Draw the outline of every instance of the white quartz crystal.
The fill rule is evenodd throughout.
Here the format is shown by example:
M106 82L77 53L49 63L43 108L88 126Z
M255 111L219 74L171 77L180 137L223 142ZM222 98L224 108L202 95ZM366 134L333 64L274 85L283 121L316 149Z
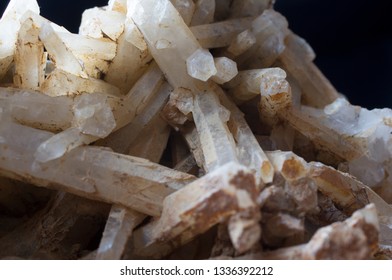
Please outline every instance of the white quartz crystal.
M102 38L105 36L109 37L111 40L116 41L120 36L124 30L125 15L119 12L109 10L105 10L101 8L93 7L95 8L88 9L83 12L81 24L79 28L79 34L85 35L94 38Z
M18 179L22 178L37 185L62 190L91 199L104 201L125 206L150 215L159 216L162 209L163 198L169 194L195 180L194 176L176 171L150 162L146 160L114 153L105 148L97 147L80 147L73 150L60 159L45 163L38 163L34 156L36 149L45 141L53 137L53 133L35 129L6 121L1 120L0 127L0 134L4 140L0 145L0 174L11 174Z
M237 64L232 60L226 57L217 57L219 58L214 58L214 61L217 72L212 78L212 80L219 84L222 84L227 82L234 78L238 73Z
M215 7L215 0L214 1L208 0L196 0L195 3L195 10L193 15L192 20L190 25L194 26L198 25L211 23L214 19Z
M96 93L94 94L87 94L77 97L75 101L74 110L74 115L73 126L78 127L82 133L101 138L108 136L114 129L116 127L116 123L112 111L112 109L107 102L107 96L100 94Z
M200 136L200 142L205 153L205 159L207 170L213 170L225 163L232 161L237 162L234 139L227 127L228 115L228 111L220 105L214 89L201 81L193 78L187 74L190 66L194 66L189 59L192 55L196 58L207 58L209 66L216 70L207 75L206 79L217 72L212 55L206 50L202 49L190 30L170 2L166 0L157 1L142 1L137 0L128 2L128 11L143 34L149 45L151 53L159 66L167 77L169 82L174 88L181 87L190 90L194 96L194 104L192 112L193 118ZM173 46L172 48L156 49L156 42L163 39L170 41ZM207 65L197 65L201 67L210 67Z
M199 80L203 81L207 81L211 77L217 74L217 70L214 62L214 58L208 50L202 49L197 49L193 54L188 57L186 61L187 69L187 73L192 77Z
M53 136L39 145L35 154L35 159L39 162L46 162L62 157L66 153L84 144L88 144L96 138L86 135L83 137L79 128L72 127L61 132Z
M263 69L258 69L252 70L240 71L236 78L235 78L229 83L225 87L230 90L230 92L236 100L240 101L244 101L249 100L260 94L263 96L270 96L284 92L288 92L290 87L288 82L286 80L286 75L285 71L280 68L265 68Z
M272 182L274 174L274 170L272 165L263 150L258 143L255 137L247 123L242 112L227 96L222 90L218 91L220 100L224 106L230 110L230 127L237 143L237 155L240 162L244 165L255 171L257 184L262 183L268 183Z
M122 153L127 153L129 150L131 144L136 141L138 137L143 131L160 113L162 108L168 100L169 95L172 90L171 86L167 83L164 83L156 94L156 98L150 101L143 110L140 110L133 120L127 125L112 134L104 140L102 144L113 149L114 151Z
M192 32L197 39L200 45L204 48L215 48L226 47L230 46L235 39L237 35L246 30L251 28L253 19L252 17L247 17L245 18L231 19L220 22L215 22L210 24L206 24L195 26L193 26L190 28Z
M188 25L190 24L195 11L195 2L194 4L193 0L170 0L173 5L181 15L185 23Z
M97 253L96 259L103 260L108 260L121 259L123 253L127 242L136 226L141 223L146 216L142 214L132 210L114 205L113 205L110 212L102 237Z
M228 48L229 52L236 56L240 55L246 51L256 43L256 38L252 31L248 29L237 35L237 37L233 41Z
M82 65L84 70L89 77L98 78L107 73L110 63L114 58L116 54L116 44L110 40L106 38L101 38L97 39L82 35L69 33L60 32L56 33L68 49Z
M28 125L37 128L52 131L59 131L70 128L73 116L72 110L73 103L73 99L65 96L53 98L38 92L23 90L19 90L7 88L0 88L0 107L8 111L8 112L14 120L22 124Z
M49 74L40 87L40 91L41 91L50 96L62 96L66 95L71 96L78 95L82 93L93 93L98 92L114 96L120 96L121 94L119 88L102 80L93 78L83 78L79 76L69 73L57 68Z
M123 94L127 94L132 87L143 74L147 70L148 64L151 60L151 57L149 51L146 47L144 40L140 37L140 33L136 30L133 21L128 17L125 21L124 31L117 40L117 44L116 55L109 67L107 73L104 78L105 81L119 88Z
M88 95L82 95L74 99L72 127L56 135L41 145L36 154L37 160L44 162L52 160L63 156L65 153L82 145L89 144L100 138L103 138L110 134L113 130L118 129L131 122L136 116L140 114L149 103L152 98L158 93L163 80L163 75L156 64L152 64L149 69L129 93L123 98L118 98L109 94L103 94L95 93ZM47 157L44 153L48 153Z
M124 107L126 108L122 108L128 112L124 116L128 119L124 119L125 122L128 123L134 119L138 114L140 114L149 103L156 95L160 88L163 82L164 77L162 72L159 68L156 63L152 63L149 67L142 77L141 77L124 98L122 102ZM119 124L121 127L121 120Z
M217 172L227 164L236 164L245 153L239 155L233 135L229 128L231 112L219 103L219 90L214 82L202 83L216 73L213 57L207 50L203 50L198 42L170 2L166 0L154 1L148 0L144 1L136 0L128 2L128 12L143 34L149 46L152 55L174 88L178 87L190 91L193 96L192 117L195 123L204 157L204 167L207 172ZM240 200L240 212L244 211L243 216L254 206L256 197L253 196L260 182L253 177L254 185L238 193ZM258 240L260 235L253 235L254 232L260 232L258 220L257 215L249 219L255 227L247 227L240 236L252 236L251 248ZM157 42L164 39L170 42L171 48L157 48ZM174 234L173 239L183 229L174 225L170 235ZM239 150L248 148L245 138L241 138ZM249 248L243 246L239 239L234 241L238 249ZM163 226L168 216L178 215L179 210L170 215L162 215ZM202 70L206 72L202 78L194 79ZM243 132L248 132L246 123L241 123L237 126L244 126ZM148 233L142 237L149 247ZM236 225L240 226L246 220L241 217ZM204 57L208 61L198 64L198 60L203 61ZM187 240L187 236L182 237L182 241ZM191 69L196 66L204 69ZM260 169L265 166L257 166L256 169ZM204 226L210 227L209 223L205 223ZM268 176L272 170L268 168ZM135 235L135 239L140 238ZM150 231L149 226L146 230ZM154 249L148 248L147 251Z
M392 111L389 109L378 110L380 109L369 110L351 105L348 101L343 98L337 98L334 102L330 104L323 109L319 109L303 106L301 111L297 110L293 110L290 114L293 118L288 118L289 122L306 135L309 135L316 142L321 143L349 162L349 171L353 175L370 186L379 186L388 176L385 172L389 167L389 159L391 155L390 143L392 142L390 134L391 128L388 121L392 119Z
M286 38L289 33L287 20L279 13L271 9L267 9L252 22L250 30L256 39L256 43L254 44L246 51L237 58L237 62L240 66L247 65L247 69L258 69L272 66L286 48L285 41Z
M211 171L231 161L237 162L237 158L235 150L235 143L232 135L227 127L219 124L226 123L229 119L230 113L226 108L219 104L219 100L218 97L209 93L197 95L194 101L193 111L193 117L199 134L201 146L204 154L205 166L208 171ZM212 105L215 110L210 110Z
M363 155L361 158L354 159L349 162L349 172L358 178L362 182L369 186L375 186L382 182L386 176L384 165L382 162L378 162L369 158Z
M126 35L125 37L126 41L127 41L132 44L136 47L141 51L147 51L147 45L143 37L143 36L139 30L136 26L131 18L127 17L126 19L127 31L125 34Z
M260 80L260 93L263 95L272 95L284 92L288 92L290 87L288 82L286 80L286 72L283 70L279 68L272 68L262 73L259 74L261 75L256 78Z
M112 11L116 11L125 14L127 13L127 0L109 0L108 3L108 10Z
M19 29L21 25L20 20L25 13L30 10L36 13L40 12L38 4L36 0L11 0L8 5L3 15L0 20L0 40L1 44L0 51L0 79L4 76L10 66L15 48Z
M286 19L273 9L273 0L108 0L107 6L88 9L83 14L79 32L75 34L39 15L38 3L33 0L11 0L0 22L0 207L6 215L0 215L0 259L19 257L24 259L72 257L96 259L187 258L249 259L392 258L392 109L368 110L351 104L337 92L313 62L315 54L309 44L290 30ZM101 237L99 247L92 248L91 238Z
M201 48L196 39L193 35L176 10L169 1L148 1L130 0L128 3L128 14L133 20L143 34L145 39L149 45L149 49L157 63L165 74L173 87L189 87L189 83L194 83L194 79L187 74L187 69L186 60L195 52ZM161 40L167 40L174 47L170 48L156 49L156 43ZM213 65L213 58L211 58Z
M126 153L130 155L139 157L147 159L153 162L157 162L161 160L163 154L168 144L169 137L171 133L171 128L166 121L157 115L144 127L137 136L135 140L129 145L129 149Z
M14 55L15 65L15 71L13 79L15 84L20 88L23 88L35 90L39 89L44 80L46 64L46 58L43 45L39 39L39 28L36 26L31 18L27 18L21 25L18 35L18 40L16 44L15 57Z
M51 58L55 63L58 68L75 75L84 78L88 77L81 62L80 62L66 45L57 32L53 28L49 23L44 23L41 27L39 38L43 43Z

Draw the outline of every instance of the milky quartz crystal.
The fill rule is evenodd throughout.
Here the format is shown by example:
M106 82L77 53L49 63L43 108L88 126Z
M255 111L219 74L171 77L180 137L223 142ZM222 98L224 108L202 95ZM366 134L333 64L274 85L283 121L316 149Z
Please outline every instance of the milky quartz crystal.
M237 66L235 62L232 60L228 58L224 57L219 57L214 59L215 66L217 70L217 73L213 76L212 80L219 84L223 84L229 81L233 78L238 74Z
M0 55L0 79L4 76L10 66L12 62L19 30L22 24L21 19L25 12L31 10L39 14L39 8L38 3L34 0L23 1L21 0L14 0L9 3L0 21L0 27L2 31L0 37L1 44Z
M47 55L44 52L44 48L42 43L39 39L39 30L37 26L35 26L34 22L31 18L27 18L21 25L18 35L19 44L17 46L15 52L15 66L14 83L20 88L36 90L41 86L44 81Z
M103 38L106 36L115 42L120 37L124 30L125 26L125 17L124 13L118 12L114 10L98 8L99 7L93 7L95 8L88 9L84 11L79 29L79 34L88 36L94 38Z
M198 49L188 57L186 61L187 69L188 74L192 77L202 81L206 81L213 75L217 74L217 70L214 61L213 56L206 50Z
M392 240L391 137L392 115L390 108L370 110L353 105L338 93L313 62L315 53L306 41L292 32L285 17L274 10L272 0L110 0L105 7L93 7L83 12L77 35L41 16L36 0L11 0L0 22L0 209L6 209L0 217L0 258L45 259L264 259L392 259Z
M208 24L199 25L189 27L194 35L203 48L212 48L227 47L231 45L234 39L239 33L244 31L251 27L253 19L252 17L247 17L243 18L228 19L224 21L220 22L216 22Z
M237 35L237 37L233 41L228 48L228 51L234 55L237 56L245 52L246 51L256 43L256 38L254 34L248 29Z
M184 22L188 25L190 24L194 15L196 6L193 0L171 0L171 2L183 18ZM208 12L208 11L205 13L208 19L208 15L211 19L212 22L213 18L213 11L209 13ZM199 14L202 10L199 5L203 2L208 5L207 1L198 1L201 3L198 3L199 9L198 7L199 13L198 11ZM213 2L215 1L211 1L209 2ZM214 3L211 4L214 5Z

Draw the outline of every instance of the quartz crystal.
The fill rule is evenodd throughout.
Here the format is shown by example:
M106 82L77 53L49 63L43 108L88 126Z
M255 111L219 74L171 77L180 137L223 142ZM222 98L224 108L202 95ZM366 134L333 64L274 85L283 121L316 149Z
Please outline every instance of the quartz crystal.
M113 11L115 11L126 14L125 13L127 12L127 0L109 0L108 3L108 10Z
M212 76L218 73L215 65L213 56L206 50L202 49L198 49L187 58L186 63L187 67L187 71L190 76L194 78L202 81L206 81Z
M249 17L244 17L246 18L230 19L221 22L217 22L195 26L193 26L190 28L192 32L196 38L203 48L217 48L230 46L230 45L239 33L244 31L251 27L251 25L253 18Z
M181 15L185 23L188 25L190 24L194 15L196 6L193 0L171 0L171 2ZM209 16L212 17L213 17L213 13L210 13ZM206 2L208 1L203 1Z
M39 39L39 30L31 18L27 18L21 25L18 35L14 59L15 61L15 72L13 80L16 86L23 88L34 90L38 90L42 84L44 80L46 65L46 55L44 52L44 47L42 43Z
M194 26L198 25L207 24L213 22L214 18L215 6L215 1L203 0L196 0L195 3L195 8L192 19L190 25Z
M228 48L228 51L235 56L241 55L256 43L256 38L254 34L248 29L237 35L237 37L232 42Z
M238 74L237 66L235 62L232 60L228 58L224 57L219 57L214 59L215 66L217 70L217 72L212 78L213 81L219 84L223 84L230 81L233 78Z
M44 23L40 29L39 38L43 43L48 53L52 58L56 65L60 65L58 68L67 72L83 78L87 78L88 77L81 62L75 56L62 39L49 23Z
M109 214L106 225L97 253L96 258L102 260L106 259L108 260L121 258L128 239L129 239L135 227L142 222L146 215L121 207L117 206L113 206Z
M143 257L164 254L171 250L172 245L165 243L173 239L181 243L186 242L195 235L203 232L219 221L230 215L236 211L253 207L252 201L244 189L241 189L241 185L248 180L250 180L246 186L251 187L253 176L245 169L237 164L229 163L184 188L165 199L164 206L160 219L145 226L136 231L134 241L135 253ZM240 178L234 179L238 174L242 174ZM210 184L211 181L216 183Z
M13 60L13 56L18 36L19 30L22 24L21 19L26 12L30 10L34 12L39 13L39 8L38 3L34 0L29 0L25 1L19 0L12 0L8 5L3 15L0 20L0 30L1 28L0 39L1 44L0 53L0 80L5 75Z
M0 258L25 259L272 259L392 259L392 188L391 109L368 109L353 105L336 90L313 62L315 53L306 41L291 31L284 16L274 10L272 0L109 0L106 6L90 8L83 12L78 34L73 33L41 16L36 0L11 0L0 22L0 210Z
M85 10L82 16L82 21L79 30L79 34L88 36L94 38L102 38L107 37L116 42L124 31L125 25L125 17L124 13L117 12L113 10L103 9L97 7Z

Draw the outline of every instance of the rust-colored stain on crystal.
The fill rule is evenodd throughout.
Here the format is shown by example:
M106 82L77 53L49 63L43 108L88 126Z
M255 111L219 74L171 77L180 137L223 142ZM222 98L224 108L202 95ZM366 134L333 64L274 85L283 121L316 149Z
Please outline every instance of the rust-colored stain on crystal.
M239 189L242 189L248 191L251 195L252 197L256 197L257 193L255 178L253 174L251 173L247 173L243 171L239 171L230 181L229 183Z
M291 158L286 160L283 165L282 169L282 173L289 179L294 179L299 177L305 174L306 170L301 162L300 162L293 157Z

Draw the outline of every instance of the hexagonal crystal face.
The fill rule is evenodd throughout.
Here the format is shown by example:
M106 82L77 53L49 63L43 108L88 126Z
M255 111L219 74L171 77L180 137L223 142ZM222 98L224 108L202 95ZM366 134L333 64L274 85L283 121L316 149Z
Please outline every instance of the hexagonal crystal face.
M207 81L211 77L217 73L217 70L215 66L214 59L210 52L204 49L197 49L192 55L188 57L186 61L187 69L188 74L192 77L199 80L203 81Z

